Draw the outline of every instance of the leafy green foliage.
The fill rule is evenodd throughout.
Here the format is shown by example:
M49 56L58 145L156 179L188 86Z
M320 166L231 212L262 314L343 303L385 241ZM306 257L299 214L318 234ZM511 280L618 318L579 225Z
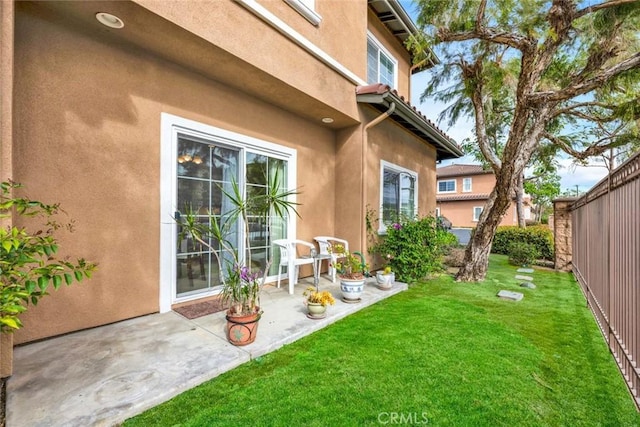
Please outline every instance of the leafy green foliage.
M452 234L436 226L436 219L430 216L418 219L408 219L402 220L387 227L387 235L380 237L379 241L370 249L371 253L376 253L389 260L389 263L396 275L397 280L407 282L413 282L424 278L429 274L443 269L442 258L447 248L457 243L457 238Z
M508 250L509 262L515 265L520 266L526 266L533 265L535 261L540 257L539 252L535 246L529 243L521 241L514 241L509 244Z
M545 226L532 226L524 228L520 228L516 226L502 226L498 228L493 240L492 253L510 255L511 251L511 245L514 243L525 243L532 246L535 250L535 254L545 259L550 260L554 260L554 245L553 234L549 228Z
M41 298L48 294L49 286L58 289L63 283L68 285L90 277L97 265L80 258L74 262L56 257L59 248L54 233L64 226L69 231L73 231L72 223L62 225L54 219L61 211L58 204L50 205L24 198L13 197L11 193L21 185L11 182L1 182L0 187L0 218L9 221L12 209L18 216L29 217L38 217L44 220L43 228L33 231L25 227L9 226L0 228L0 330L4 333L18 329L23 326L18 316L26 311L29 303L36 305Z

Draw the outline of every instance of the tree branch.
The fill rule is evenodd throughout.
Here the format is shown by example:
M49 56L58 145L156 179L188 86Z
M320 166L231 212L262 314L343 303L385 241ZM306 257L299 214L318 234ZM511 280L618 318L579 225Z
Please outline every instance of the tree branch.
M589 92L597 88L609 80L626 71L640 66L640 52L625 60L605 70L593 77L582 82L576 83L558 91L554 91L536 92L529 95L529 100L534 103L561 102Z
M603 9L620 6L620 5L633 3L638 0L612 0L610 1L606 1L602 3L597 4L586 7L577 11L575 17L576 19L591 13L593 13Z
M529 49L534 44L533 41L519 34L497 31L495 29L482 27L477 24L475 31L457 32L452 32L444 28L438 28L436 36L440 42L444 42L461 41L465 41L477 39L481 40L509 46L522 51Z
M542 136L558 146L569 155L579 160L583 160L601 154L606 151L617 146L615 139L605 144L601 143L607 140L612 140L609 137L601 139L590 145L583 151L576 150L564 141L563 139L549 133L545 132Z

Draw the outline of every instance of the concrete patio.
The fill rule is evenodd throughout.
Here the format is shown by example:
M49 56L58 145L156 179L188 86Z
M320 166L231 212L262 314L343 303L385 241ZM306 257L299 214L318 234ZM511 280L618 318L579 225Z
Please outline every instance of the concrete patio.
M265 287L262 296L263 313L256 342L245 347L236 347L229 344L225 336L225 313L221 312L190 320L174 312L149 315L18 347L14 351L14 373L8 383L7 426L108 426L117 424L178 394L255 358L275 350L379 301L407 289L407 285L398 283L389 291L378 290L373 279L369 279L360 303L352 304L341 301L339 286L322 277L319 288L330 290L336 298L336 304L328 309L326 318L318 320L307 319L302 293L313 281L305 278L296 286L294 295L289 295L286 286L279 289L271 285Z

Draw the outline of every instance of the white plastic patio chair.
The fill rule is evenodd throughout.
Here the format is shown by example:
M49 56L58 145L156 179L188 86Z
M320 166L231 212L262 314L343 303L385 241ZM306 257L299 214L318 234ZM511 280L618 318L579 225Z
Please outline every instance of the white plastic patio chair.
M344 248L345 252L348 252L348 243L346 240L329 236L317 236L313 239L317 241L320 249L318 256L318 270L321 271L322 260L328 260L328 272L334 284L336 281L336 270L333 266L341 256L341 255L331 251L331 247L336 244L341 244Z
M313 256L316 249L314 244L302 240L294 239L279 239L272 242L280 248L280 260L278 270L278 274L277 287L280 288L281 273L283 266L287 268L289 284L289 293L294 294L294 285L297 283L299 275L299 268L301 265L312 264L315 278L316 274L316 269L315 260ZM298 246L303 246L309 250L308 254L298 256Z

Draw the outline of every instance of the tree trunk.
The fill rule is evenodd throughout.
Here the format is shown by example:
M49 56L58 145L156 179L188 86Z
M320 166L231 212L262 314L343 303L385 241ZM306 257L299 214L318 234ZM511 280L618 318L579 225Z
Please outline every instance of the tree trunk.
M513 192L515 185L513 182L513 168L502 168L496 179L496 185L491 193L479 220L478 224L466 249L463 265L458 272L456 278L457 281L483 281L486 275L488 264L488 260L494 235L497 228L510 205Z
M523 203L524 191L523 187L524 183L524 175L522 172L518 177L515 188L516 208L518 227L522 228L526 228L526 223L524 215L524 208Z

